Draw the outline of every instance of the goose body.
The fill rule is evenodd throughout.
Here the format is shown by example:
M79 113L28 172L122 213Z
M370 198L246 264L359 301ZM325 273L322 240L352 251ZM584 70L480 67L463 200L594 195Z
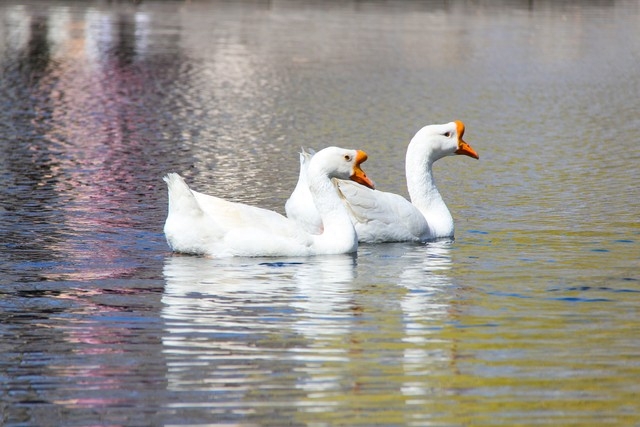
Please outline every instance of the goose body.
M365 152L332 147L320 151L309 161L307 173L307 188L322 220L324 232L320 234L311 234L295 222L273 211L230 201L191 190L180 175L171 173L163 178L168 185L169 207L164 229L168 244L175 252L206 255L216 257L239 256L307 256L311 255L351 253L357 250L357 235L346 210L331 179L335 178L353 180L367 186L374 187L359 165L367 159Z
M397 194L375 190L347 181L337 180L337 186L357 233L359 242L371 243L409 241L425 242L454 236L454 220L437 188L432 173L432 166L434 162L446 156L463 154L478 159L478 154L462 139L465 129L464 125L460 120L446 124L425 126L416 133L407 147L405 168L408 190L411 202ZM295 188L285 208L288 217L293 219L310 232L321 228L317 216L306 214L298 207L306 196L303 186Z
M315 153L313 150L305 151L303 148L300 154L300 164L299 179L293 192L296 196L289 197L285 205L285 209L288 218L293 218L302 227L307 231L313 234L321 234L323 230L322 220L318 211L315 206L312 196L309 190L307 179L308 166L312 157Z

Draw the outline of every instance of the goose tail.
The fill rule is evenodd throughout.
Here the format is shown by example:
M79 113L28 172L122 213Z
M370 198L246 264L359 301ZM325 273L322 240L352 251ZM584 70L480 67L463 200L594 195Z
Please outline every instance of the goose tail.
M169 216L176 214L184 215L187 214L196 214L203 213L193 193L182 177L176 173L169 173L162 178L167 184L168 188L169 210Z

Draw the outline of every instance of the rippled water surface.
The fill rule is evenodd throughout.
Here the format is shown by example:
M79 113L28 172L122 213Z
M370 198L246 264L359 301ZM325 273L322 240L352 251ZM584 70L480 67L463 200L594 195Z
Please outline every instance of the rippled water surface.
M381 425L640 425L640 355L640 6L637 1L542 1L466 2L439 2L267 2L170 1L6 2L0 3L0 423L5 426L262 425L284 426ZM465 138L480 154L479 162L467 157L446 158L434 165L438 185L456 220L456 241L425 245L405 244L362 245L356 255L308 258L216 259L171 255L162 233L167 201L162 174L179 171L196 190L281 211L297 179L299 147L345 146L369 152L365 168L381 189L406 194L403 171L405 146L420 126L459 119L466 122Z

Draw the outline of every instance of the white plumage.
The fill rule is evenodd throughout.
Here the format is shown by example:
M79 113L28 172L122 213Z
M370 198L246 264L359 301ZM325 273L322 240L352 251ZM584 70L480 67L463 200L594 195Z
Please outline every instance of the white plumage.
M359 242L376 243L380 242L417 241L425 242L442 238L452 238L454 234L454 224L453 219L436 186L432 173L432 165L437 160L449 155L462 154L478 159L478 154L462 139L465 129L464 125L460 120L446 124L425 126L416 133L407 148L405 170L410 201L399 195L367 188L349 181L337 180L337 186L357 233ZM307 230L312 233L322 229L322 223L317 214L309 211L308 194L304 184L296 187L285 206L287 216L297 222ZM307 156L301 155L301 167L300 182L304 179L304 169L309 161Z
M191 190L180 175L171 173L163 178L168 185L169 207L164 229L168 244L176 252L222 257L229 256L307 256L312 255L350 253L357 250L357 235L331 178L350 179L363 185L374 186L359 165L367 159L365 152L332 147L320 151L309 161L307 173L307 188L324 226L324 233L312 235L295 222L273 211L230 201Z

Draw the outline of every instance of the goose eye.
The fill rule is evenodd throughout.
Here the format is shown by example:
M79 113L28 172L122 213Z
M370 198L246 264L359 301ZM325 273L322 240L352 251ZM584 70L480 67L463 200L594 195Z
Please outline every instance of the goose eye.
M352 160L352 156L348 154L346 154L345 153L344 158L347 162L350 162Z
M448 138L452 136L452 132L449 131L443 134L443 135Z

